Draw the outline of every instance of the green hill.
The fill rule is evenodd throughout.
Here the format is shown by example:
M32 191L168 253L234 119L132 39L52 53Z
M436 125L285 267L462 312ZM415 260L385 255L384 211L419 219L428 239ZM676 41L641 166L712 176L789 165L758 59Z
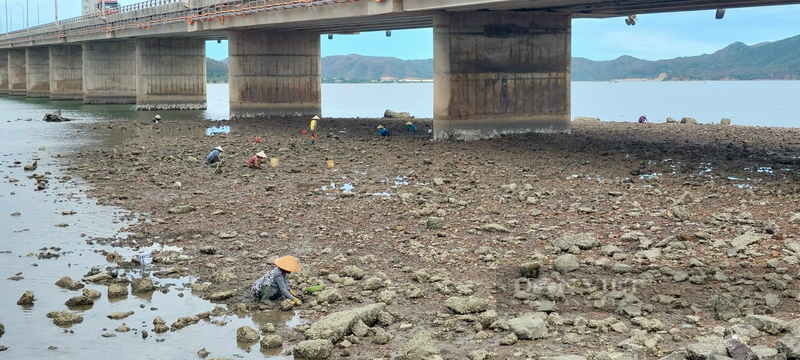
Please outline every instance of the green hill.
M572 81L604 81L618 79L655 79L661 77L665 80L754 80L761 79L794 80L800 79L800 35L787 39L750 46L737 42L711 54L655 61L648 61L625 56L609 61L594 61L583 58L574 58L572 64Z
M416 80L421 79L433 79L433 59L419 60L403 60L391 57L375 57L352 54L343 56L327 56L322 59L322 70L323 82L341 81L348 82L391 81L402 79Z

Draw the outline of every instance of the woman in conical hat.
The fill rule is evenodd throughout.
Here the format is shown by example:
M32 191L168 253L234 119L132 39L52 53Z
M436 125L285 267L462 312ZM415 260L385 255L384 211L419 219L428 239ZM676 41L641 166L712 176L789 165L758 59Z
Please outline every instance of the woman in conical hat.
M261 302L274 301L284 298L292 300L297 305L301 305L302 301L296 297L295 293L291 289L291 284L286 278L287 274L300 271L300 265L296 259L292 256L288 255L275 260L276 267L256 281L250 289L256 299Z
M260 163L261 159L265 159L267 156L262 150L255 155L249 159L247 163L247 167L255 169L263 169L260 165Z
M208 164L212 164L220 161L221 160L220 156L223 151L222 147L220 146L216 146L208 156L207 155L206 162Z

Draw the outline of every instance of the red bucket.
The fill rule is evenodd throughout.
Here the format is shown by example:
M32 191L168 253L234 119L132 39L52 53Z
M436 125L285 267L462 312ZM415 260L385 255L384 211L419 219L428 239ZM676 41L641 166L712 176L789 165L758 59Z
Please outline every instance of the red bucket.
M307 130L302 130L301 133L303 135L307 135L308 131L307 133Z

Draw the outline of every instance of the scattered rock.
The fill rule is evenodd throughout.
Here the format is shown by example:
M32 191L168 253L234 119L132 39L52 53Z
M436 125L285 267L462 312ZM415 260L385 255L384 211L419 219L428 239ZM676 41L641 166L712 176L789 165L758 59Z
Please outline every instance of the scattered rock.
M426 360L441 359L439 349L435 344L429 332L419 332L412 337L402 348L401 353L404 360Z
M331 340L323 339L318 340L307 340L301 341L295 345L293 353L294 353L295 357L305 359L326 359L331 357L331 353L333 349L333 344Z
M290 311L294 308L294 304L295 305L293 301L288 299L284 299L280 302L279 307L281 311Z
M64 276L54 284L58 285L57 286L71 290L76 290L80 289L84 287L84 285L73 280L68 276Z
M23 294L17 302L17 305L33 305L35 299L34 298L34 294L32 291L28 290Z
M352 329L358 322L362 322L366 324L374 324L377 320L378 314L386 308L386 304L380 303L376 303L362 307L334 313L324 317L312 325L309 329L305 331L305 335L310 339L325 339L337 342L341 341L344 337L352 333Z
M234 296L235 296L235 291L231 290L226 290L228 291L222 291L213 293L209 296L209 300L214 301L222 301L230 298Z
M84 288L82 292L83 296L94 300L95 299L99 299L101 296L101 292L96 290L85 288Z
M386 118L401 118L399 119L415 118L409 114L411 113L405 112L397 112L387 109L384 113L383 117Z
M577 270L579 268L579 264L578 259L575 255L571 254L563 254L556 258L554 262L554 266L555 270L561 273L566 273Z
M66 122L71 121L71 119L61 116L60 114L46 113L43 118L43 121L48 122Z
M82 295L80 296L73 297L69 299L65 302L66 307L67 306L89 306L94 304L94 301L90 298Z
M212 255L216 254L219 250L217 246L213 245L205 245L200 247L199 251L203 254Z
M540 262L527 262L520 265L520 275L527 278L536 278L539 276L540 266Z
M257 330L253 329L252 327L246 326L240 326L236 332L236 336L237 342L249 343L253 343L259 341L260 335Z
M318 293L317 300L318 302L333 303L342 300L342 296L338 290L334 288L326 289Z
M154 291L155 287L153 283L152 278L148 277L138 278L132 280L131 287L131 293L145 293Z
M168 213L177 215L178 214L183 214L195 211L197 209L192 205L183 205L174 207L168 209Z
M114 283L116 284L110 284L108 288L108 291L107 296L109 299L123 297L128 295L128 289L127 285L118 284Z
M445 306L452 311L458 314L469 314L482 312L487 310L489 305L489 299L475 297L469 296L471 297L450 297L445 302Z
M350 266L345 266L342 270L342 276L349 277L355 280L359 280L363 278L364 276L364 271L358 267L354 265L348 265Z
M82 316L70 313L67 311L54 311L47 314L47 318L52 318L55 325L63 326L77 323L81 323L83 320Z
M519 317L508 320L508 323L512 331L517 337L518 339L529 340L541 339L547 337L547 324L540 318L529 315L524 315Z
M744 319L744 323L752 326L761 331L774 335L778 334L784 330L786 326L786 322L782 320L773 317L762 315L747 315Z
M124 312L113 312L110 314L106 316L110 319L112 319L117 320L126 318L135 313L132 311L128 311Z
M282 346L283 340L281 336L275 334L271 334L263 337L260 342L260 347L263 349L271 349L278 348Z
M697 120L695 118L689 117L685 117L680 120L681 125L682 124L694 124L694 125L698 124Z
M728 118L722 118L720 122L721 125L729 125L731 124L731 120Z
M740 317L741 313L736 305L724 296L717 296L715 301L714 306L716 313L717 318L721 320L726 321L731 319Z
M557 248L563 251L568 251L571 247L576 246L582 250L586 250L594 248L599 246L600 244L599 240L593 235L588 233L582 233L578 234L565 235L555 240L552 244Z

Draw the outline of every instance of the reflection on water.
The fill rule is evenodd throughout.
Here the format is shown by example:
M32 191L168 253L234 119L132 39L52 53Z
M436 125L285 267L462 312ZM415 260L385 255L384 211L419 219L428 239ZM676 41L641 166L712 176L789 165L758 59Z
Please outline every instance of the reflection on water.
M213 127L208 127L206 130L206 135L210 136L214 134L221 133L226 133L224 134L230 133L230 126L215 126Z
M277 352L260 353L258 344L242 349L236 342L236 329L241 326L258 327L266 322L273 322L280 332L301 322L298 313L264 312L251 317L246 314L215 316L177 331L158 334L151 332L155 316L161 316L169 326L179 318L213 310L216 305L192 294L187 285L197 280L190 277L167 278L157 276L162 267L155 267L150 274L159 290L155 292L108 299L108 286L86 283L85 287L103 294L92 305L68 308L64 302L82 293L59 288L55 284L63 275L79 281L95 267L103 271L116 268L103 254L117 251L125 259L144 252L161 253L174 252L186 257L181 248L160 243L138 249L116 248L97 244L93 239L127 236L119 229L140 216L120 208L101 206L86 196L87 185L79 178L66 180L61 167L78 163L81 159L66 157L77 147L120 141L133 137L204 135L208 128L204 126L161 126L188 118L223 119L228 116L208 111L161 112L164 123L155 125L150 122L155 112L134 111L132 105L90 106L77 101L51 102L47 100L0 96L0 166L0 203L4 224L0 229L0 278L3 284L0 300L4 305L0 318L6 332L0 339L0 344L9 347L1 355L10 359L46 359L107 358L111 348L115 359L149 358L154 354L167 359L196 358L198 349L204 348L214 357L250 359L291 359ZM109 127L105 122L90 133L80 132L68 123L47 123L40 120L45 113L61 109L63 115L79 123L89 123L103 119L113 120ZM55 326L46 313L65 309L84 317L83 322L63 327ZM15 303L27 289L33 291L36 300L33 306L19 306ZM47 187L37 191L37 181L27 177L35 172L49 181ZM120 270L120 276L131 279L143 276L138 270ZM106 316L117 311L134 313L125 319L113 320ZM39 158L37 171L27 172L21 167L30 163ZM60 256L53 258L39 258L38 254L49 252ZM129 327L129 332L114 331L122 325ZM149 331L149 337L142 339L142 330Z

